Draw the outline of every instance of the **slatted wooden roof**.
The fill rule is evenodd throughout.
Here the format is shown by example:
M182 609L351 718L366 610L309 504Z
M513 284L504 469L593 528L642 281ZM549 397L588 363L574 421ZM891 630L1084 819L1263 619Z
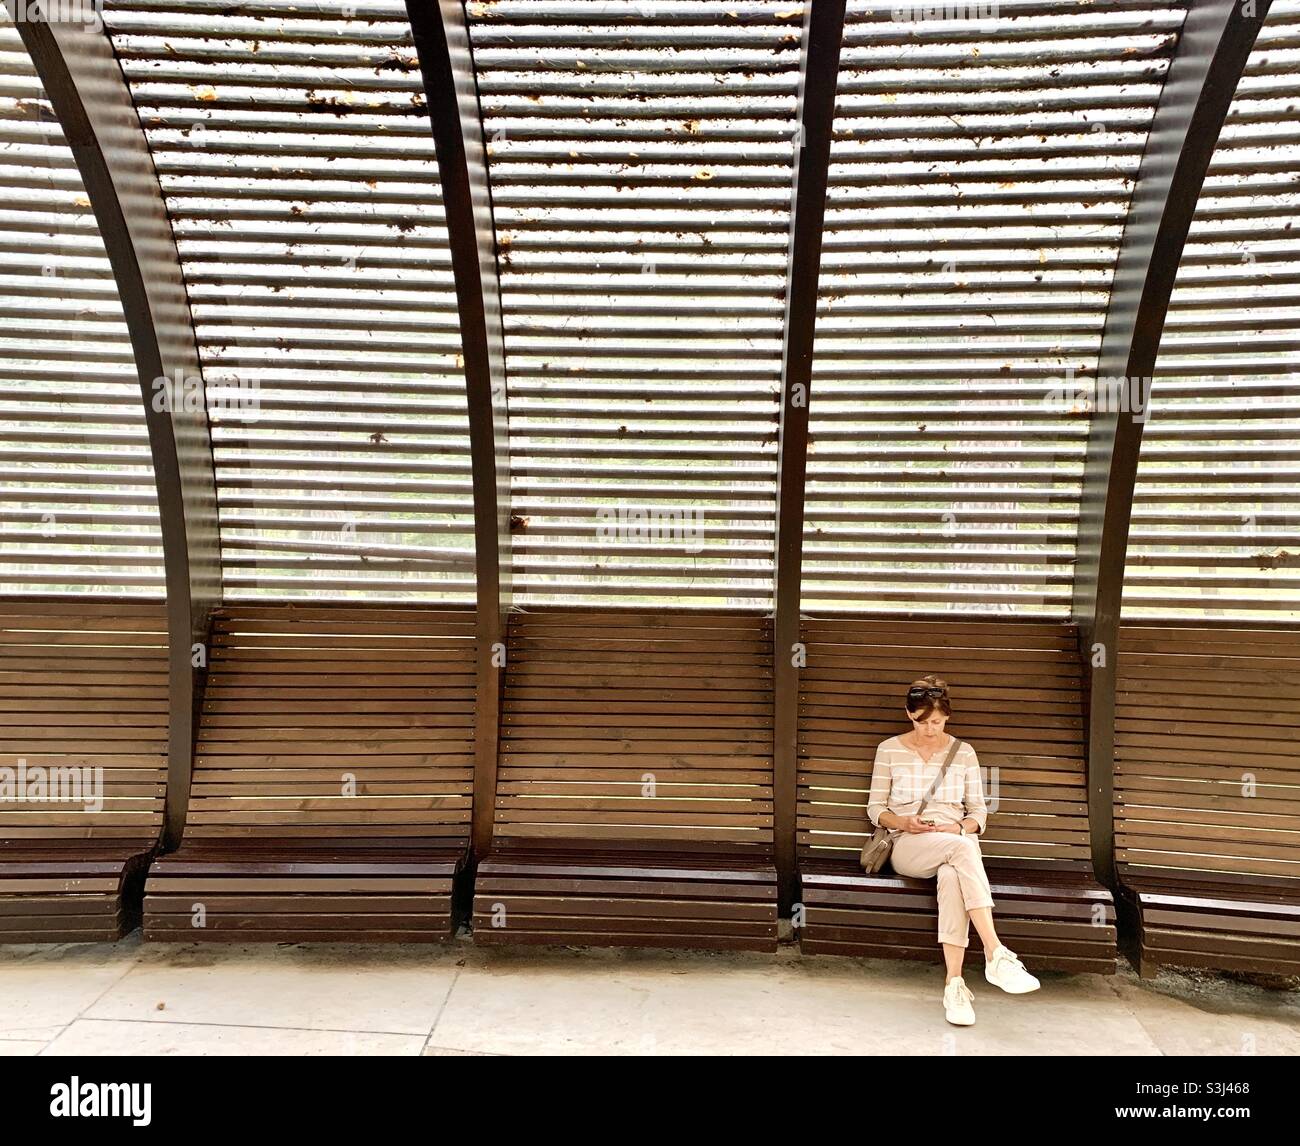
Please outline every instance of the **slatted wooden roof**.
M149 139L177 238L210 398L227 596L233 599L310 596L468 600L472 589L472 513L467 419L457 318L437 167L409 25L400 6L334 2L232 6L185 0L109 0L105 20ZM253 418L235 400L250 391L258 398Z
M806 611L1010 613L1058 621L1070 613L1088 411L1051 399L1062 382L1091 379L1132 183L1186 6L1176 0L1007 0L985 19L908 20L870 0L850 0L840 62L814 361L801 604ZM496 0L466 5L487 157L504 316L515 603L771 610L781 360L804 5L773 0ZM475 587L471 455L457 302L424 86L405 6L393 0L107 0L106 25L147 135L181 257L212 415L226 599L351 599L470 603ZM1247 71L1205 189L1172 304L1134 512L1129 615L1295 615L1298 591L1291 336L1298 0L1277 0ZM15 414L3 448L7 592L106 587L157 594L162 586L151 480L112 283L70 157L41 118L38 85L15 33L4 32L7 183L4 339L31 349L0 371L0 408Z
M1174 292L1152 391L1152 416L1144 434L1125 587L1125 616L1217 617L1300 621L1300 343L1296 335L1300 298L1300 2L1275 0L1238 88L1202 193Z
M0 438L0 595L109 592L160 599L163 592L162 554L153 469L139 386L118 292L79 172L31 62L6 9L0 12Z
M838 92L815 352L803 573L804 606L897 611L924 607L1067 616L1087 419L1072 403L1050 400L1070 377L1093 378L1110 282L1132 183L1183 11L1177 4L1096 4L1083 0L994 5L991 19L893 23L891 9L863 0L849 5Z
M779 0L743 3L503 3L469 5L498 234L510 405L516 589L520 603L640 600L765 606L771 600L777 396L802 9ZM684 510L697 515L681 528L671 515Z

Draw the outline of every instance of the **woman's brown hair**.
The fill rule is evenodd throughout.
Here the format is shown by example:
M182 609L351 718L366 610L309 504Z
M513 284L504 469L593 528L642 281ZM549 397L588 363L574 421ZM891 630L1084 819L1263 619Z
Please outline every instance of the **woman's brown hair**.
M918 701L907 701L907 708L909 715L921 721L928 720L936 708L946 717L951 717L952 713L947 682L934 674L929 674L915 681L908 687L939 688L943 689L943 696L936 698L927 696Z

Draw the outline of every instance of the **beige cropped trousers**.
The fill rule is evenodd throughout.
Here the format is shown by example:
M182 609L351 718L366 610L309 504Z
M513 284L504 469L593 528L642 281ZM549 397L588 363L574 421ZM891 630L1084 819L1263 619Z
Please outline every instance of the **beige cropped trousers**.
M976 836L941 832L923 833L901 833L895 838L891 856L892 869L900 876L920 878L937 877L938 921L938 943L968 947L969 910L995 906Z

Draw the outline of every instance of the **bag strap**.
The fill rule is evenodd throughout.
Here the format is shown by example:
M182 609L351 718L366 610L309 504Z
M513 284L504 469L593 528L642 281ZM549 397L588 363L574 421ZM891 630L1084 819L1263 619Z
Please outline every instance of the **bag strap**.
M949 751L940 771L923 798L917 813L919 817L924 811L929 802L935 795L963 743L961 740L954 738L954 742Z

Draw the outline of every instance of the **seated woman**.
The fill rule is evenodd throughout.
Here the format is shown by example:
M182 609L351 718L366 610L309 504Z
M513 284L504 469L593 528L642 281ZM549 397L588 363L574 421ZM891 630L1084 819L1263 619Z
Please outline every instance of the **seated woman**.
M976 753L970 745L962 742L942 783L922 811L922 799L940 772L955 740L944 731L952 712L946 683L932 674L913 683L907 693L906 710L913 731L884 740L876 751L867 812L873 825L889 828L893 841L891 861L894 872L902 876L937 879L938 941L943 947L946 969L944 1004L947 1021L956 1025L974 1024L973 995L962 979L962 967L971 921L984 944L986 981L1014 995L1035 990L1041 985L997 936L992 917L993 900L977 839L986 826L987 814Z

